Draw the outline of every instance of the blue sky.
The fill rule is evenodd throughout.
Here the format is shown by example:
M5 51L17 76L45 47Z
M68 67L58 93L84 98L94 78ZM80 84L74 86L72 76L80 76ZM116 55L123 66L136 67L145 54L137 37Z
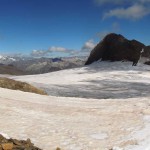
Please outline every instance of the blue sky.
M107 34L111 32L119 33L123 35L129 39L135 39L140 41L147 45L150 45L150 32L149 28L150 24L150 0L82 0L15 0L0 0L0 54L26 54L34 56L51 56L49 57L58 56L70 56L84 54L88 54L98 41L99 41Z

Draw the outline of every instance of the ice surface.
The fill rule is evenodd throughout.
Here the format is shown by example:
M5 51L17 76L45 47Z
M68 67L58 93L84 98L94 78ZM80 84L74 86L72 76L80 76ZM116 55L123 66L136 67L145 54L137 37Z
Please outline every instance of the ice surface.
M149 87L150 89L150 67L142 64L138 66L132 67L132 63L126 62L99 62L101 63L96 63L89 66L75 69L64 70L46 74L26 76L16 77L12 77L15 79L28 82L33 84L38 87L43 89L50 95L54 96L73 97L88 98L103 99L107 99L111 98L116 99L141 97L145 97L150 96Z
M123 63L119 62L112 63L108 62L99 62L86 67L66 70L50 73L38 75L10 77L18 80L25 81L47 90L50 96L43 96L35 94L9 90L0 88L0 130L12 137L25 139L30 137L35 144L45 150L52 150L57 147L60 147L65 150L82 150L80 149L89 150L106 150L114 148L124 150L149 150L150 148L150 101L150 67L139 63L137 67L132 67L132 64L128 62Z
M96 134L93 134L92 133L91 138L98 140L103 140L107 138L109 136L105 133L94 133Z

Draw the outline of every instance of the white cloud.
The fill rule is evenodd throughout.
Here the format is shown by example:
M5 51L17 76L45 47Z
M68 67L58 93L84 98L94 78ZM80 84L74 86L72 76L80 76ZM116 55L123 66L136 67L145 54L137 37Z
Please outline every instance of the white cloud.
M109 5L107 4L116 5L125 5L125 4L129 6L130 5L136 4L136 3L140 4L141 3L145 4L150 3L150 0L93 0L97 3L95 4L102 5Z
M105 13L103 17L103 19L105 19L111 17L116 17L122 19L120 18L135 20L141 19L143 17L149 14L150 14L150 10L145 6L137 4L134 5L127 8L118 8L111 10L110 11Z
M40 57L49 56L49 55L53 56L53 54L57 56L59 55L60 56L81 56L89 54L89 53L96 45L92 39L84 43L83 47L79 50L68 49L63 47L53 46L46 50L34 50L31 52L31 56L36 57Z
M48 56L50 53L51 55L54 54L59 53L67 55L73 55L74 54L76 50L69 49L62 47L53 46L48 49L46 50L34 50L31 52L31 56L36 57L41 57Z
M112 6L113 4L113 8L114 9L110 9L106 11L108 12L104 12L103 19L109 18L112 17L116 17L120 19L124 19L137 20L142 18L145 17L145 16L150 14L150 0L95 0L96 4L102 6L100 5L105 5ZM114 8L115 7L116 5L116 8ZM109 6L108 8L110 8Z
M57 47L53 46L54 47L50 47L48 50L48 52L68 52L69 50L65 48L61 47Z
M31 53L32 56L35 57L41 57L46 55L47 53L47 51L45 50L33 50Z
M118 5L122 5L122 4L130 2L131 3L133 1L129 0L95 0L96 4L100 5L111 4Z
M149 3L150 1L150 0L139 0L140 2L145 3Z
M96 46L93 40L91 40L93 39L89 40L86 42L85 43L82 48L82 51L90 51L91 50Z

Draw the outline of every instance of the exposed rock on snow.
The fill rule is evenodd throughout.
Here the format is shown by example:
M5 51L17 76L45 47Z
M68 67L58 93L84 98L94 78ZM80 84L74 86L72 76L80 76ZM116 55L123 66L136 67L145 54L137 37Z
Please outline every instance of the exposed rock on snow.
M6 88L14 90L18 90L26 92L30 92L39 94L43 95L47 95L44 91L37 88L27 83L13 80L8 78L4 78L0 77L0 87L2 88Z
M92 63L101 59L102 60L118 61L125 60L131 61L137 63L140 57L140 53L143 47L144 49L145 45L135 40L131 40L131 41L126 39L126 38L119 34L111 33L112 34L108 34L96 47L92 50L90 55L88 59L85 64L88 65Z
M1 135L0 133L0 150L41 150L40 148L36 147L35 147L33 143L31 143L30 139L25 140L27 141L23 140L19 140L5 137L7 135L5 134Z

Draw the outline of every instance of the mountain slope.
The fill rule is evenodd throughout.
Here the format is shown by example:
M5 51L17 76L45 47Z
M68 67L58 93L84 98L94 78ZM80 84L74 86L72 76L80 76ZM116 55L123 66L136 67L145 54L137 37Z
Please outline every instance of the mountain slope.
M90 55L87 60L85 64L86 65L88 65L96 61L100 60L105 61L109 60L110 61L119 61L126 60L134 62L136 64L140 58L141 50L146 47L145 46L144 44L139 42L140 41L133 40L129 40L124 37L123 36L119 34L111 33L112 34L109 34L99 43L97 45L91 52Z
M15 75L20 75L27 74L22 71L18 69L12 65L6 65L0 64L0 74L4 74Z
M14 90L18 90L26 92L30 92L39 94L43 95L47 95L46 94L44 91L37 88L31 85L24 82L16 81L11 79L0 77L0 86L1 88L5 88Z

